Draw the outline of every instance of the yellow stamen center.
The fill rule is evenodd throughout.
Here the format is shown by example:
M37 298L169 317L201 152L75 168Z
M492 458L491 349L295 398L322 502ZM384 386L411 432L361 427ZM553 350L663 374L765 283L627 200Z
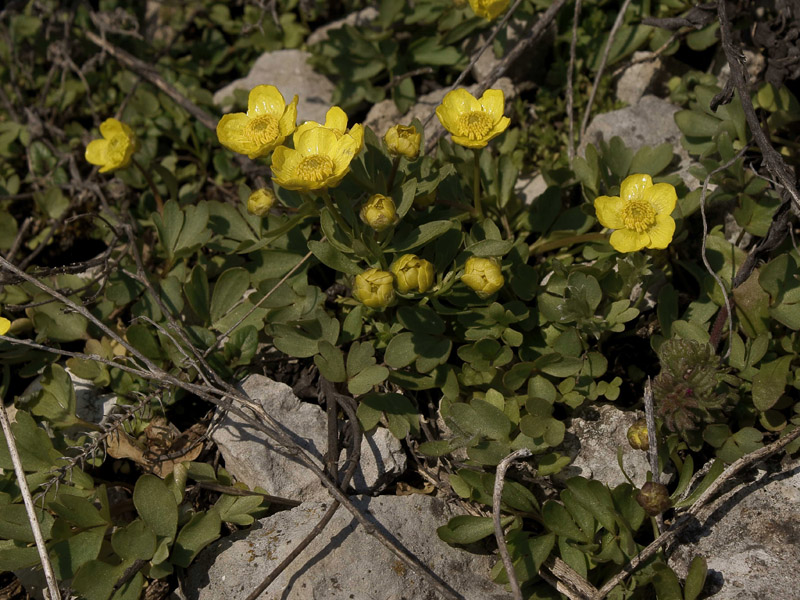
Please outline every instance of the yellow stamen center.
M473 111L468 113L460 115L457 122L459 133L462 137L467 137L471 140L478 140L484 138L492 128L492 121L487 113L480 111Z
M297 167L297 177L302 180L307 181L322 181L334 173L334 163L330 157L323 155L313 155L303 159Z
M279 120L273 115L266 114L253 117L248 123L245 130L246 137L258 145L266 145L272 143L280 136Z
M623 208L621 214L625 227L638 233L642 233L648 230L656 222L656 214L655 210L650 203L642 200L635 200L627 203Z

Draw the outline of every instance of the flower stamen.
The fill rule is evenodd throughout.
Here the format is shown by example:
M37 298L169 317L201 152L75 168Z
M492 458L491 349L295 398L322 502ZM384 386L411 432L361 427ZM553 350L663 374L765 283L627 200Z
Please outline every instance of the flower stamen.
M469 138L471 140L476 140L484 138L492 128L492 121L487 113L479 111L473 111L468 113L460 115L457 122L458 131L458 135Z
M302 180L319 182L324 180L329 177L334 173L335 169L334 163L330 157L322 155L313 155L305 158L301 161L297 168L296 176Z
M245 131L245 136L254 143L260 145L267 145L275 141L280 135L279 121L275 116L268 114L253 117L247 124Z
M627 203L622 209L621 216L626 228L634 231L638 233L646 232L656 221L656 214L655 210L649 202L639 200L635 200Z

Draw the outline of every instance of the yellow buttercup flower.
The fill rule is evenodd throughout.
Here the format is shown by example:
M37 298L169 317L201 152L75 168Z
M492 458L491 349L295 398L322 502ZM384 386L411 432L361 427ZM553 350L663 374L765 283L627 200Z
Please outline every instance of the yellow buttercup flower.
M510 0L469 0L470 6L475 14L488 20L494 20L501 14L506 11L510 3Z
M283 96L274 85L258 85L249 92L247 113L235 113L224 115L218 124L216 130L219 141L225 147L235 152L246 155L251 159L266 155L280 145L296 128L297 106L298 98L297 94L287 107Z
M436 110L437 116L442 124L452 135L452 139L455 143L470 148L484 148L490 140L499 135L509 126L510 119L503 115L504 109L504 94L502 90L496 89L489 89L485 91L479 100L462 87L448 92Z
M609 240L613 248L619 252L633 252L644 248L665 249L671 241L675 230L675 222L670 215L676 206L677 198L674 186L666 183L653 184L651 176L644 174L635 174L629 176L621 183L620 196L600 196L595 199L594 205L600 225L614 230Z
M415 292L424 293L431 289L434 279L434 271L432 263L413 254L405 254L392 264L390 268L396 279L396 285L398 292L405 293Z
M10 329L11 323L9 320L3 317L0 317L0 335L6 335Z
M286 190L309 191L337 186L347 173L352 159L358 151L358 141L348 134L338 134L332 130L322 126L316 126L302 131L298 130L293 137L294 149L280 145L274 152L272 159L273 180Z
M354 295L365 305L372 308L381 309L386 307L394 301L395 295L393 284L394 279L392 273L375 268L371 268L356 276L355 278Z
M476 292L480 297L487 297L502 288L504 284L504 279L499 266L494 260L480 257L469 257L465 264L464 273L461 278L462 281Z
M107 172L128 166L134 153L138 150L139 145L133 130L127 125L114 118L108 118L99 127L103 139L94 140L89 143L85 151L85 158L89 163L100 166L99 172Z
M248 212L256 216L263 216L267 215L274 204L275 200L275 193L270 189L264 188L253 191L248 198L247 205Z
M360 213L360 217L363 222L376 231L380 232L397 222L396 206L392 198L379 194L373 194L362 207Z
M384 136L384 141L390 153L395 156L403 156L410 160L415 160L419 154L421 142L421 135L414 126L404 126L399 124L390 128Z
M297 131L297 136L307 130L319 127L324 127L333 131L340 137L346 134L350 135L357 143L356 155L362 150L364 145L364 135L363 126L360 124L353 125L349 130L347 129L348 119L346 114L339 106L334 106L327 111L325 124L322 125L314 121L307 121L300 126Z

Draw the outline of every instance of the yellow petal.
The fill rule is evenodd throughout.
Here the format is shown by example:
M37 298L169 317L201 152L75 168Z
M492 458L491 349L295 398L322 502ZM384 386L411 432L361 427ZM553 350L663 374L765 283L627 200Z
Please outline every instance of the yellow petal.
M499 121L503 117L505 105L504 104L504 91L497 89L487 89L480 98L480 103L483 111L487 113L492 118L492 122L495 123Z
M634 174L627 177L621 184L620 197L627 201L642 199L645 190L653 185L651 175L641 174Z
M600 196L595 199L594 204L597 218L602 226L612 229L621 229L625 227L621 216L622 209L625 203L619 197Z
M280 92L275 86L269 85L259 85L252 89L248 96L248 105L247 116L250 117L269 114L279 118L283 115L285 107L285 102L284 98Z
M456 116L467 113L481 110L481 104L477 99L464 88L458 88L447 93L442 101L442 105L444 106Z
M334 149L339 138L334 131L321 126L309 129L295 139L295 149L300 152L303 156L308 156L321 154L328 155Z
M357 124L352 127L348 133L356 142L356 154L359 153L364 146L364 132L362 124Z
M506 117L502 117L493 127L487 135L485 139L489 140L499 135L505 131L510 123L510 118Z
M121 122L114 118L110 118L102 122L99 128L101 134L104 138L109 139L116 135L126 135Z
M665 183L658 183L649 188L645 192L645 199L652 205L655 210L657 215L670 215L676 206L677 200L676 190L672 185Z
M293 138L293 142L296 148L298 146L300 137L307 131L319 127L324 126L315 121L305 121L294 131Z
M334 106L326 113L325 127L331 129L343 135L347 129L348 118L345 112L339 106Z
M243 154L249 154L256 153L260 150L245 134L245 129L251 119L244 113L231 113L223 116L218 123L216 131L220 143L225 147L235 152Z
M473 140L468 137L462 136L452 135L452 140L453 142L466 147L475 149L478 148L484 148L488 143L488 139L481 139Z
M85 159L91 164L101 166L106 165L108 161L108 141L104 139L98 139L90 142L87 146L85 152Z
M3 317L0 317L0 335L7 335L5 334L9 331L11 324L11 322L7 319Z
M647 232L650 238L650 241L647 247L657 249L665 249L672 240L675 229L675 222L669 215L657 215L655 224Z
M632 230L624 229L619 229L612 233L609 241L613 248L619 252L631 252L640 250L646 246L650 241L650 236L646 233L638 233Z
M437 117L444 128L448 131L453 131L456 125L456 117L445 105L441 104L436 109L436 113Z
M298 96L295 95L291 103L287 106L283 115L279 121L279 130L284 137L292 133L296 128Z

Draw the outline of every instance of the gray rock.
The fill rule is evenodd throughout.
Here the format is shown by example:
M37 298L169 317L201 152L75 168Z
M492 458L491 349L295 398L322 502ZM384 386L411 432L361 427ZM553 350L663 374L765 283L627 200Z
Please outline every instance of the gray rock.
M298 108L298 122L309 120L324 122L326 113L331 106L332 97L334 86L326 77L314 71L307 63L310 54L304 51L291 49L264 53L256 60L247 76L232 82L215 93L212 100L225 111L230 111L233 104L234 90L250 90L257 85L270 84L278 88L288 103L296 93L299 97Z
M636 104L648 90L653 82L662 65L662 61L657 57L651 60L642 60L652 56L653 52L642 51L638 51L633 54L632 59L641 61L631 65L624 71L618 80L616 86L616 93L619 100L628 104Z
M522 53L509 67L507 75L517 81L541 81L547 70L543 68L548 48L553 44L557 30L555 22L552 22L531 48ZM484 80L495 67L502 62L503 58L497 58L494 52L493 45L486 49L472 68L472 74L475 80L479 82ZM531 23L513 17L508 23L504 33L506 38L503 44L506 53L512 50L520 38L525 35L531 28ZM490 34L490 30L468 40L467 51L471 55L483 47Z
M758 76L764 68L765 64L765 57L760 53L756 53L750 50L743 50L742 54L744 55L747 76L750 82L756 80ZM724 58L721 62L722 65L718 74L718 85L723 89L730 77L730 66Z
M377 9L369 6L361 10L350 14L344 18L327 24L317 29L309 35L306 41L307 45L312 45L327 40L329 31L341 28L345 25L349 25L355 27L362 27L367 26L378 17L379 13Z
M736 490L706 519L684 532L676 542L678 546L670 559L670 565L680 577L685 577L691 560L699 554L706 558L709 570L704 591L714 594L714 600L751 600L796 598L800 587L800 521L800 461L794 460L783 473L776 468L758 471L755 480Z
M615 136L620 137L630 149L637 150L644 146L657 146L665 142L672 143L674 153L679 156L678 174L691 189L697 186L697 180L687 171L693 162L688 153L681 145L681 133L674 120L674 115L680 108L650 94L641 98L636 104L622 109L601 114L594 117L587 129L578 151L579 156L585 155L586 146L590 143L597 145L601 139L608 143Z
M624 468L635 484L640 487L645 482L649 466L646 452L632 449L627 440L627 429L644 415L633 411L623 411L610 404L592 404L584 408L579 416L573 417L568 425L563 445L564 453L573 458L573 463L553 477L560 482L575 476L599 480L612 488L628 481L620 470L617 460L617 448L622 447Z
M329 495L316 476L259 431L255 430L234 415L228 413L211 435L225 459L226 468L239 480L251 487L260 486L270 494L303 501L328 499ZM325 452L327 436L326 417L321 407L300 401L288 386L259 375L251 375L240 385L248 396L261 403L267 413L272 417L308 452L322 462ZM361 448L361 461L351 484L357 493L373 493L381 489L406 469L406 458L399 441L381 427L363 438ZM341 473L347 468L344 450L339 461Z
M346 509L340 507L328 525L272 584L263 597L278 600L402 600L433 600L438 597L423 578L402 563L376 539L365 532ZM203 551L188 569L185 588L190 600L243 600L265 577L312 530L330 503L308 502L290 511L281 512L260 521L258 529L238 532L213 544ZM355 500L377 527L390 534L448 584L468 600L506 600L510 596L487 578L493 558L450 547L438 538L434 530L455 513L443 500L421 495L364 497Z
M390 127L396 124L410 124L414 118L418 118L423 123L435 110L449 90L448 88L442 88L419 97L416 104L404 115L400 114L392 100L385 100L374 105L367 114L364 125L370 127L379 137L383 136ZM509 78L502 77L491 88L503 90L506 101L516 96L517 91L513 83ZM425 138L429 139L443 129L435 115L425 129ZM478 84L476 84L465 88L473 94Z
M535 199L546 191L548 186L542 174L538 174L532 178L518 179L515 188L515 193L522 198L524 205L531 205Z

